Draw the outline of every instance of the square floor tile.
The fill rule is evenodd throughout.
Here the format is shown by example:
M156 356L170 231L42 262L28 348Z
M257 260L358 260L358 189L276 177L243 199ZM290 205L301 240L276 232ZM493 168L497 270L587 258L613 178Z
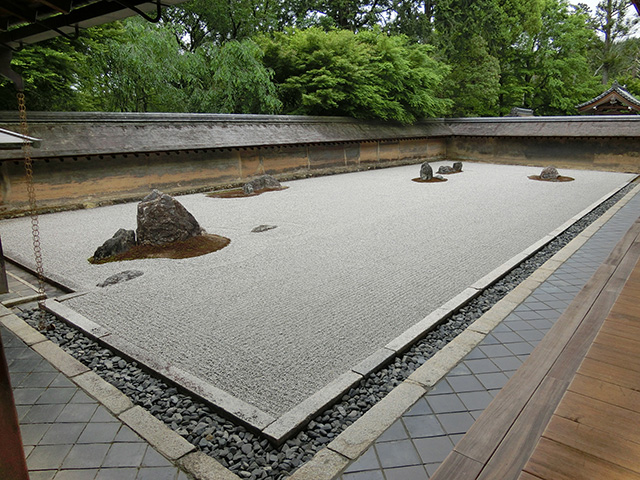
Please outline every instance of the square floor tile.
M95 480L136 480L138 472L138 468L103 468L99 470Z
M435 395L446 394L454 393L451 387L445 379L440 379L442 380L438 381L432 389L427 392L429 396ZM466 371L469 372L467 368L465 367Z
M486 358L486 355L479 347L475 347L473 350L466 355L465 359L469 359L469 360L473 359L477 359Z
M486 389L501 389L507 382L509 378L502 372L498 372L494 373L479 374L476 376Z
M531 353L534 349L533 345L523 341L518 343L511 343L506 346L516 355L527 355Z
M447 434L465 434L473 424L475 420L473 416L468 412L459 412L453 413L439 414L437 417Z
M57 419L57 422L73 423L84 422L89 422L97 408L97 404L66 404Z
M46 388L15 388L13 391L15 405L33 405L37 400L46 390Z
M20 383L20 387L25 388L44 388L49 387L56 378L58 374L51 372L45 372L43 373L32 373L27 375ZM14 387L18 385L14 383Z
M408 440L402 440L395 442L386 442L375 445L379 460L383 468L401 467L421 464L420 458L412 442Z
M382 470L374 470L372 471L363 472L345 473L342 477L343 480L385 480L383 475Z
M139 470L136 480L175 480L179 470L175 467L171 466L169 467L144 467Z
M406 412L402 416L408 416L421 415L430 414L433 412L429 406L424 397L422 397Z
M77 392L77 388L67 387L54 387L50 388L47 388L45 392L40 396L36 402L36 404L64 404L68 403L75 394Z
M94 415L91 417L91 421L100 423L117 422L119 423L119 420L115 417L103 406L99 406L95 411Z
M522 342L522 338L515 332L511 331L512 332L498 332L493 334L495 338L499 340L503 344L507 346L511 343Z
M104 462L104 467L135 467L141 465L145 452L146 454L147 445L143 443L113 443Z
M37 445L31 452L27 458L27 466L29 470L41 470L58 469L71 449L73 445Z
M431 395L427 394L426 399L434 413L447 413L452 412L465 411L466 409L460 400L455 394Z
M23 445L37 445L46 432L51 426L51 424L22 424L20 428Z
M486 408L493 398L487 391L476 391L474 392L469 392L459 393L458 395L461 400L469 411L474 410L483 410Z
M43 437L39 443L43 445L62 444L74 444L87 424L83 423L57 423L52 425Z
M463 362L458 364L458 365L451 370L448 374L448 376L467 375L470 373L470 372Z
M98 472L98 469L82 469L78 470L72 469L74 470L61 470L55 475L54 480L93 480Z
M371 446L356 460L352 463L346 468L345 473L361 472L363 471L380 470L381 468L380 464L377 457L375 450L373 446Z
M377 442L392 441L404 439L408 439L409 435L400 419L398 419L375 441Z
M456 393L462 392L466 392L483 390L484 388L480 382L472 375L467 375L463 376L459 376L449 377L446 379Z
M153 448L149 447L146 452L141 465L147 467L166 467L173 466L165 457L160 454Z
M520 359L516 355L512 355L508 357L503 357L494 359L494 363L499 367L501 371L509 371L518 369L522 363Z
M454 445L447 435L438 437L419 439L414 440L414 444L423 463L431 463L442 462L449 454L453 449Z
M499 345L485 345L480 347L481 351L485 353L488 358L492 358L506 356L511 355L511 352L503 345Z
M109 444L88 444L86 445L78 444L73 446L63 464L63 468L77 469L96 468L101 466L106 456L110 446Z
M120 425L116 423L102 423L92 422L88 424L78 439L77 443L108 443L113 442L120 427Z
M545 336L544 332L542 332L538 330L529 330L525 331L519 332L519 335L526 341L533 344L537 344Z
M25 412L24 415L19 415L20 421L21 424L34 423L53 423L65 407L64 403L55 405L34 405Z
M465 361L465 363L468 367L474 374L485 373L489 373L496 372L500 370L490 359L480 359L478 360L473 360Z
M423 466L414 466L402 467L390 469L385 469L384 474L387 480L424 480L427 478L427 474Z
M435 415L425 415L421 416L403 417L402 421L404 424L408 433L411 438L421 438L442 435L445 433L442 427L438 421Z

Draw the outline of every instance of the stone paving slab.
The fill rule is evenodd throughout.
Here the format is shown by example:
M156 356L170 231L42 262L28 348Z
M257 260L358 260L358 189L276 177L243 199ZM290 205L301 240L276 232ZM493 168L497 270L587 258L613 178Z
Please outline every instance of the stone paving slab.
M101 402L88 395L85 391L96 393L95 384L84 390L53 366L34 349L52 342L46 340L29 347L15 334L5 327L4 321L14 314L1 317L4 324L0 327L5 354L7 359L28 469L31 480L63 480L67 479L100 480L114 479L125 480L163 479L170 480L189 480L185 472L174 465L110 412ZM93 373L86 373L75 377L75 381ZM67 361L57 356L54 361ZM162 425L171 434L180 437ZM164 443L161 450L168 450Z
M311 179L291 183L288 190L247 199L211 199L197 194L180 199L208 231L231 237L232 245L219 252L199 258L175 261L159 259L94 266L86 262L92 251L118 228L135 226L135 204L48 215L41 217L43 244L51 276L66 280L86 294L65 300L64 305L158 358L170 357L176 368L184 370L273 417L282 417L328 384L425 319L457 293L513 259L588 206L632 178L628 175L599 172L565 171L577 180L563 185L529 181L530 168L467 163L464 174L452 177L444 184L428 185L412 183L416 166ZM2 221L4 250L18 258L29 258L22 237L25 220ZM138 279L103 289L94 285L113 273L134 267L146 273ZM264 223L277 224L278 228L262 234L250 233L255 225ZM82 237L73 235L82 224ZM473 227L473 235L461 234ZM445 213L446 221L437 221Z

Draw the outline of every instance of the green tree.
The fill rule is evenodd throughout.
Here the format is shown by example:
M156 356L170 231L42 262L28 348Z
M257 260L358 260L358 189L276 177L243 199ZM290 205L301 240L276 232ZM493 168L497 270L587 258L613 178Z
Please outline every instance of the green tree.
M639 20L627 14L632 7L630 0L603 0L598 3L595 13L595 18L597 29L603 36L602 46L598 56L600 63L599 69L602 77L602 84L609 84L610 73L615 69L616 65L621 59L621 50L619 47L619 42L627 37Z
M23 49L13 54L12 68L23 77L25 87L25 98L28 109L45 111L56 110L72 111L81 109L82 103L77 90L78 77L81 71L84 57L76 51L69 40L62 38L56 38L51 40L27 46ZM0 76L0 109L9 110L17 110L16 90L13 83Z
M308 115L344 115L359 118L374 118L411 123L423 117L443 115L450 102L435 95L448 67L432 58L432 47L410 43L406 36L389 36L378 31L367 31L357 34L344 30L334 30L326 32L317 27L260 37L259 41L265 53L264 62L275 70L274 80L278 86L285 113Z
M592 47L598 40L593 30L588 27L588 15L579 9L571 13L567 0L550 0L543 13L543 28L531 39L529 57L531 57L529 74L521 79L531 87L530 94L524 98L524 102L539 114L547 115L554 114L566 115L577 114L575 106L591 98L599 93L597 78L593 77L588 55Z
M261 32L269 32L276 29L281 19L289 13L288 9L283 10L283 2L272 0L193 0L165 9L163 13L163 21L173 26L176 39L183 50L194 51L201 46L209 44L220 45L229 40L243 40Z
M210 81L205 96L197 105L191 104L192 111L207 111L219 113L241 113L274 114L280 111L282 104L278 98L275 85L272 80L273 72L262 63L263 53L256 43L248 39L240 42L236 41L230 41L219 47L214 47L209 56L209 70L211 74Z

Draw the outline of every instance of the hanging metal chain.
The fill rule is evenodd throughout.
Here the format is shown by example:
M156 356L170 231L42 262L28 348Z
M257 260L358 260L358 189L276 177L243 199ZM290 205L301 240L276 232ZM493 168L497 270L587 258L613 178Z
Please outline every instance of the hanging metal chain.
M45 283L40 239L39 224L37 209L37 204L33 179L33 163L31 157L31 145L28 139L28 130L26 106L24 93L21 91L17 93L21 133L24 137L23 146L22 146L26 175L30 217L31 217L31 223L33 247L38 281L38 292L40 297L44 299L45 291ZM38 302L42 306L42 299Z

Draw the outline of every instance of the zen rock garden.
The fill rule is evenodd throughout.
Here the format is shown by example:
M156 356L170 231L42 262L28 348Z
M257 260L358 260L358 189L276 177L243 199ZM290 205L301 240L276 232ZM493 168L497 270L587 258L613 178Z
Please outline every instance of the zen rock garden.
M207 234L194 217L180 202L171 196L154 189L151 193L144 198L137 206L137 231L120 229L101 246L97 248L93 256L88 260L92 263L103 263L111 261L131 260L145 258L187 258L201 255L221 249L228 244L231 240L215 235ZM108 280L102 283L109 284Z

